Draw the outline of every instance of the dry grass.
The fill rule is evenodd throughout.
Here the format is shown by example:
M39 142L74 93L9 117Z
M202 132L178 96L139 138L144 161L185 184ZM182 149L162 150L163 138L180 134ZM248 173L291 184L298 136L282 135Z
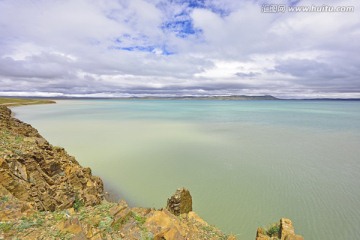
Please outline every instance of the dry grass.
M0 98L0 105L13 106L25 105L40 104L45 104L54 103L56 102L52 100L42 99L30 99L12 98Z

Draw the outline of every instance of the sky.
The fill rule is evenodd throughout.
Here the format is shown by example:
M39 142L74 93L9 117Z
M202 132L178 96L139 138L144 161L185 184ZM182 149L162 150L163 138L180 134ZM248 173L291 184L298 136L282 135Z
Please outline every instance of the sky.
M165 96L248 95L271 95L282 98L360 98L360 1L355 0L173 0L0 0L0 96L42 96L59 97L63 96L92 97ZM354 6L354 12L289 12L288 7L311 6ZM266 13L261 10L269 4L275 6L286 6L286 12Z

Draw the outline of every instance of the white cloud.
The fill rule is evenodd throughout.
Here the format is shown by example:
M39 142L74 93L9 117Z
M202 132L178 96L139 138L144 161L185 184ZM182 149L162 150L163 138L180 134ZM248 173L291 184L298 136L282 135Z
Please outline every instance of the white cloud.
M298 5L355 5L355 13L262 13L260 4L256 1L210 0L201 6L189 7L185 1L171 2L163 0L109 0L97 1L75 0L54 1L46 0L2 0L0 7L0 94L10 95L17 92L35 94L90 94L104 95L151 94L269 94L280 96L329 96L357 96L360 91L360 59L356 51L359 47L360 26L359 2L354 0L322 1L303 0Z

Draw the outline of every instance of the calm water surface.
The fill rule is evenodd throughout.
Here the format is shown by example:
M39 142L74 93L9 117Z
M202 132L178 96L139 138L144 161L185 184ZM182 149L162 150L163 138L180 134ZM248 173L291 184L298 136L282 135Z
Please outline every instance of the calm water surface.
M19 119L34 125L52 144L65 147L82 165L91 167L94 173L104 179L108 187L134 205L159 208L166 205L166 199L179 187L184 186L190 189L193 196L194 210L210 223L229 233L236 233L239 239L255 239L256 228L276 221L284 216L293 220L297 232L307 239L359 239L360 213L360 102L352 101L244 101L126 100L71 100L59 102L55 105L41 105L12 108Z

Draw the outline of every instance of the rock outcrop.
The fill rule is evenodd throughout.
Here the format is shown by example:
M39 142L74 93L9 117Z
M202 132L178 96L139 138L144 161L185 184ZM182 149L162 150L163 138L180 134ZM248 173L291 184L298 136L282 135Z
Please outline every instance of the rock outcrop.
M175 194L170 197L167 201L167 205L166 209L172 213L177 216L184 213L188 213L192 211L192 198L190 193L187 189L183 188L179 188L175 193Z
M268 228L267 229L261 228L257 228L256 240L279 240L277 239L284 240L304 240L303 236L297 235L295 233L294 228L291 220L286 218L281 218L279 223L274 224Z
M92 205L98 204L102 201L104 191L101 179L92 175L90 168L85 168L81 167L74 157L68 155L64 149L59 147L55 147L48 143L38 132L35 128L11 116L11 110L4 106L0 106L0 194L12 196L22 201L27 202L33 205L35 209L53 211L57 209L64 209L72 207L77 201L77 204Z
M117 203L111 203L104 201L100 205L80 207L76 212L73 208L51 212L43 212L35 211L25 203L11 196L0 199L0 213L5 213L0 215L0 239L10 239L15 238L27 240L38 239L41 235L41 239L87 239L97 240L106 239L121 239L128 240L143 239L166 240L201 240L205 239L212 240L236 240L235 236L227 236L216 228L210 225L193 212L186 213L176 216L166 209L160 210L145 208L132 208L123 200Z

